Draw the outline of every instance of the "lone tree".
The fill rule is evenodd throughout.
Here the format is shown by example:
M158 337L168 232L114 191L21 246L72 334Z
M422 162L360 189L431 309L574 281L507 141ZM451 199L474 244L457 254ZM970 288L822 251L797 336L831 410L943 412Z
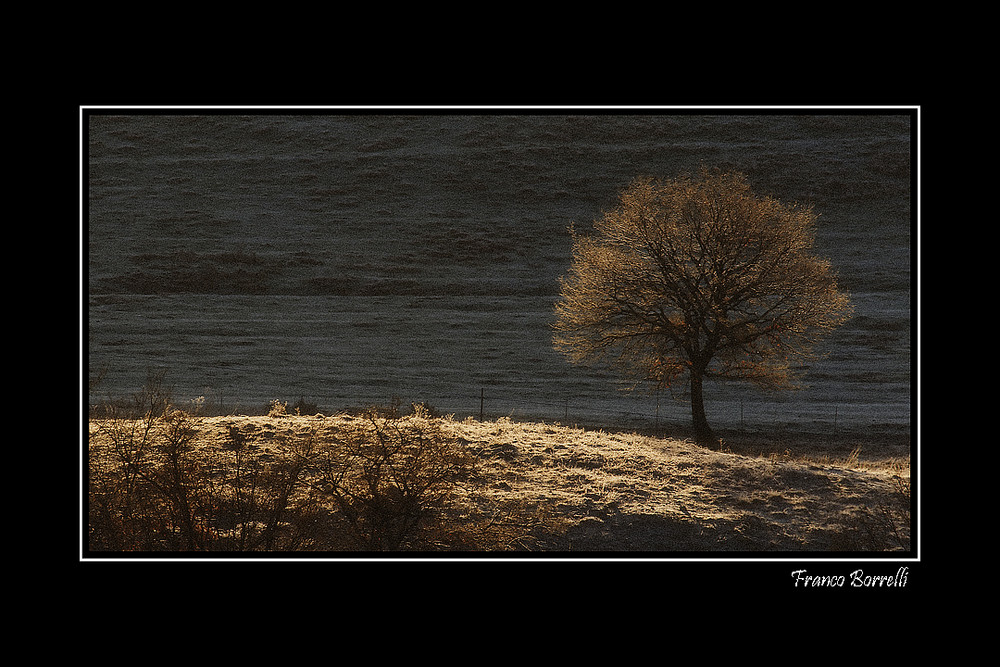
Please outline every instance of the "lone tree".
M695 436L700 443L718 442L705 415L702 381L707 378L748 380L765 389L793 388L792 367L810 357L817 341L851 316L848 294L839 290L830 263L811 254L816 216L810 207L783 204L772 197L754 195L744 174L702 169L698 177L684 176L671 180L640 177L621 193L619 204L594 223L595 235L574 235L573 260L569 275L561 279L561 299L556 303L555 346L575 363L608 363L634 381L632 387L645 383L671 388L687 379Z

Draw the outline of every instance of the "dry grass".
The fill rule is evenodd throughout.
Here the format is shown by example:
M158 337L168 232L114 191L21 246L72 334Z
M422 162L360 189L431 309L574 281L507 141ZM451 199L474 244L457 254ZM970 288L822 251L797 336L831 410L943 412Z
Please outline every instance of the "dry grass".
M455 484L448 502L434 506L431 520L405 545L406 550L430 553L461 552L552 552L666 556L715 553L904 551L909 549L909 451L905 442L882 452L875 442L864 446L843 436L817 447L784 439L742 439L714 452L685 439L583 429L552 423L520 423L505 419L482 422L416 414L400 417L405 423L429 426L455 441L475 457L475 469ZM320 449L334 445L359 424L358 416L291 416L276 410L266 416L194 417L188 458L194 468L217 469L228 465L233 429L252 437L255 457L273 464L298 456L307 440ZM338 530L338 510L329 495L323 495L320 466L307 466L299 489L289 501L288 524L296 508L307 508L312 532L298 532L296 552L335 552L356 549ZM90 422L89 459L92 474L114 464L108 441L98 422Z

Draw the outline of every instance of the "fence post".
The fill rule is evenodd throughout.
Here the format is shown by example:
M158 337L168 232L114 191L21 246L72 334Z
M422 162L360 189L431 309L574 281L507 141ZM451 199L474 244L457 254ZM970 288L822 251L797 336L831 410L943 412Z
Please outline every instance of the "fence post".
M481 388L480 405L480 421L483 421L484 413L484 388Z

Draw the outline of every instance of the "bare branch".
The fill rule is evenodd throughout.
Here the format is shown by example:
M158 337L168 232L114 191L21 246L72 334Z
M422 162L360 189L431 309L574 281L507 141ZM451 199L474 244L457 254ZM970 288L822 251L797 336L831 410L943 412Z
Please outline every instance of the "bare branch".
M636 179L620 196L619 205L594 223L595 236L574 235L573 262L569 273L561 282L561 299L556 305L554 345L576 363L612 363L628 376L667 387L686 376L689 382L700 384L702 376L749 380L766 387L791 387L791 360L808 357L823 336L850 317L849 296L839 290L829 262L811 255L816 216L810 207L783 204L773 198L754 195L743 175L704 170L695 178L686 175L673 180Z

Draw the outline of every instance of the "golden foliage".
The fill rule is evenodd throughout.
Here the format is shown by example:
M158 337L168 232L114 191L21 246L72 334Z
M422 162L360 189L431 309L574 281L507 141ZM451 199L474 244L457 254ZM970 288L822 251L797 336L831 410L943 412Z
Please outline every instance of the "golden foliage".
M697 177L684 176L671 180L638 177L620 196L619 204L594 223L594 235L574 235L573 260L569 274L561 280L561 298L556 305L554 345L576 363L609 362L634 379L669 387L681 377L719 377L749 380L766 387L790 387L793 366L813 353L817 341L851 316L849 296L839 289L829 262L811 254L816 216L811 207L785 204L771 197L754 195L744 175L704 169Z

